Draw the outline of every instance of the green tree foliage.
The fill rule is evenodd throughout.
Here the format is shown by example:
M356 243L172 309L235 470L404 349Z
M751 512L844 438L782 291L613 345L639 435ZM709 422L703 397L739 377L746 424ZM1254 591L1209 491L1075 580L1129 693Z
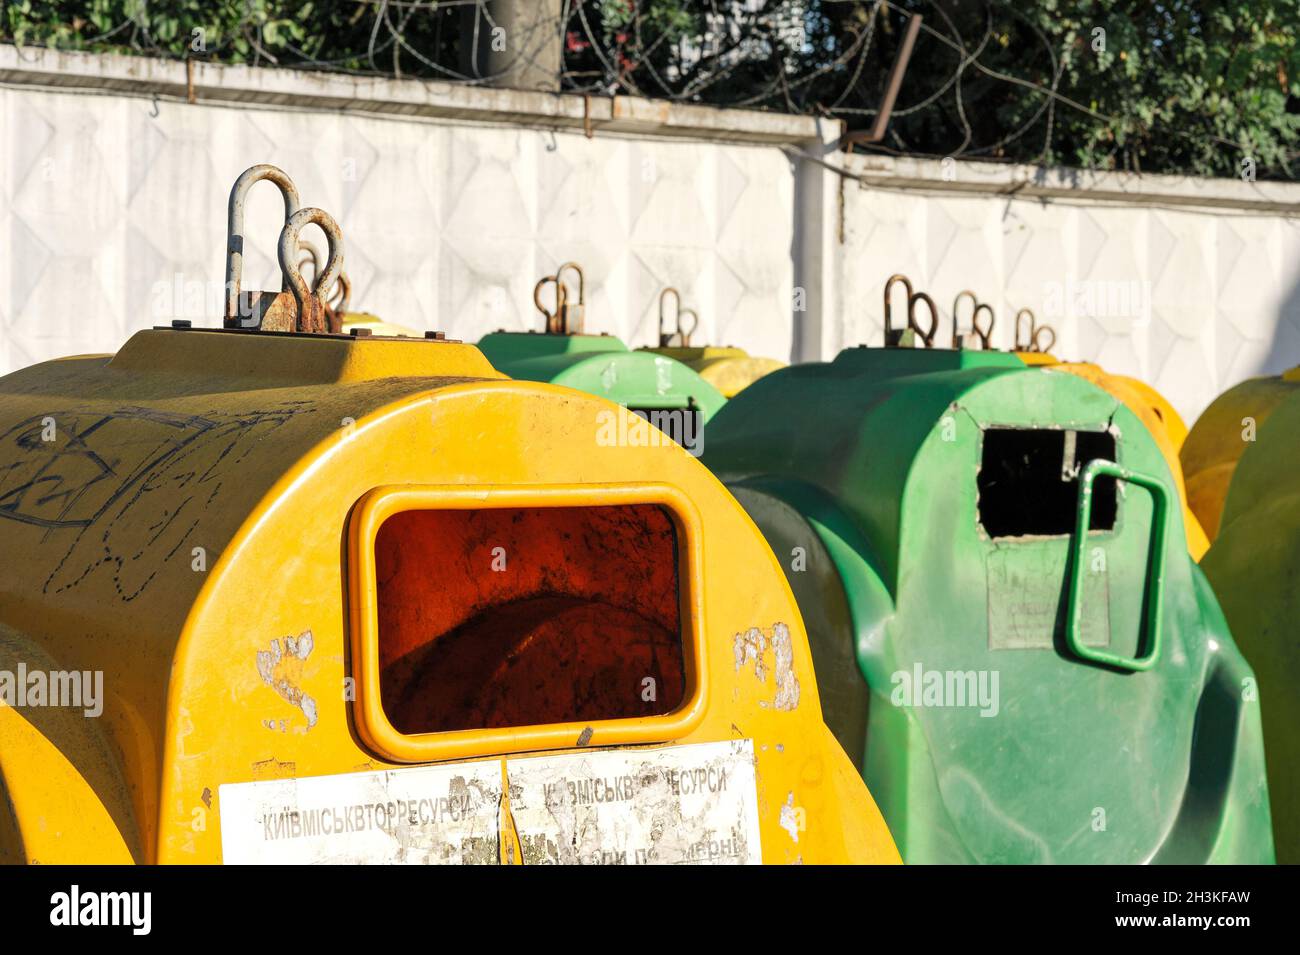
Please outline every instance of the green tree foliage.
M1300 149L1300 0L661 0L566 0L563 85L576 91L622 93L840 117L853 129L870 126L909 13L925 18L885 142L871 148L939 156L964 156L1111 169L1239 176L1247 160L1260 178L1295 178ZM484 82L467 59L465 37L490 14L466 0L0 0L0 36L15 42L84 50L111 50L232 62Z
M958 4L927 17L927 24L972 51L983 46L976 63L961 72L959 101L956 84L929 109L900 117L896 146L943 154L959 152L1081 166L1236 176L1248 157L1263 172L1292 178L1300 135L1300 3L1295 0L1225 0L1161 3L1126 0L1044 0L988 8L995 15L982 25L976 4ZM902 107L932 93L961 67L961 53L928 32L917 49Z
M854 129L871 125L909 14L925 18L882 149L941 156L965 156L1110 169L1238 176L1248 158L1260 177L1294 178L1300 148L1300 0L897 0L773 0L736 4L666 0L609 0L600 7L613 10L622 68L613 85L637 92L842 117ZM645 25L653 21L674 32L669 44ZM732 14L721 29L709 15L712 7Z
M445 61L454 64L458 54L459 12L453 5L440 10L437 3L382 3L374 0L19 0L0 0L0 38L17 43L91 52L121 52L267 66L456 78L454 69L440 67Z

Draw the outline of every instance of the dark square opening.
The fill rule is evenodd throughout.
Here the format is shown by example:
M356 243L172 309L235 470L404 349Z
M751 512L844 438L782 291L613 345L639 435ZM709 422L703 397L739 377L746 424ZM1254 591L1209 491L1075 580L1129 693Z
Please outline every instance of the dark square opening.
M1075 532L1079 474L1081 468L1093 459L1115 460L1116 441L1110 432L1037 429L989 428L984 431L981 466L977 477L979 522L985 531L993 538L1066 535ZM1106 531L1114 528L1117 512L1116 479L1104 475L1094 481L1089 531Z
M671 515L661 505L425 510L404 511L385 520L375 538L381 699L388 720L400 733L411 734L652 716L668 714L681 705L685 690L679 595L677 532Z

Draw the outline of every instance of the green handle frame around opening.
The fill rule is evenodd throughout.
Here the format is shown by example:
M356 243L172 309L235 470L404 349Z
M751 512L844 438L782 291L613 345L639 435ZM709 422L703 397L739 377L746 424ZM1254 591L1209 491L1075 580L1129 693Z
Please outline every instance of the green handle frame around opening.
M1085 661L1130 671L1147 671L1156 664L1161 650L1166 545L1171 494L1164 482L1155 477L1130 470L1110 461L1093 459L1080 472L1075 533L1071 542L1070 564L1072 568L1068 591L1065 636L1067 645L1076 656ZM1102 475L1143 487L1151 493L1153 504L1153 532L1145 588L1146 622L1145 631L1146 653L1135 658L1084 645L1081 632L1081 598L1085 568L1084 552L1090 523L1094 479Z

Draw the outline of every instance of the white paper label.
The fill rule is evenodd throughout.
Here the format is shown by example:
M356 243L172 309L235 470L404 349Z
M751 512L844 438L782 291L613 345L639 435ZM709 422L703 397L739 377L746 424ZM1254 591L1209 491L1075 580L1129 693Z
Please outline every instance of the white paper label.
M511 759L507 761L511 811L525 864L757 864L762 861L752 740L734 740L654 749L594 750L555 756ZM218 789L223 855L226 864L496 864L499 860L500 760L222 785Z
M223 857L226 864L495 864L499 862L499 818L501 795L501 766L498 760L450 765L220 785L219 796Z
M734 740L663 748L596 751L509 761L510 807L526 864L757 864L762 861L752 740Z

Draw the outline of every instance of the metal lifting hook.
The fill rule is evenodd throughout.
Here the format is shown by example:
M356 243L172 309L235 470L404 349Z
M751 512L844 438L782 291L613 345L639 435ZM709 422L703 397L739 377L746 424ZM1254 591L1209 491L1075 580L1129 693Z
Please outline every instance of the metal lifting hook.
M1015 351L1045 353L1051 350L1057 340L1055 330L1046 324L1038 325L1033 311L1026 307L1017 312L1015 320ZM1027 331L1023 338L1021 332L1026 326L1027 319Z
M249 191L256 182L270 180L280 191L284 201L285 212L284 221L286 225L299 210L301 202L296 186L284 171L270 164L258 164L247 169L239 176L231 190L228 205L227 251L225 265L226 283L225 324L229 327L248 326L240 314L240 300L243 266L245 208ZM289 291L287 275L282 290Z
M978 338L982 350L989 350L991 346L991 337L995 324L995 313L989 304L979 302L975 293L967 289L959 292L954 300L952 310L952 348L963 349L970 338ZM970 335L961 335L958 331L958 315L961 303L965 299L969 299L972 305ZM981 313L987 314L988 320L986 325L980 326L979 319Z
M341 277L344 261L343 238L338 224L329 214L318 208L306 208L294 213L281 231L278 246L279 263L286 283L297 305L297 325L299 331L330 331L326 306L317 293L322 289L331 289ZM328 246L328 260L323 274L317 279L314 290L309 288L301 273L298 263L301 256L300 231L308 224L318 225L326 235Z
M555 274L544 277L537 282L534 291L534 303L546 320L544 333L567 335L582 333L585 319L585 276L581 266L571 261L560 265ZM550 282L556 285L556 309L552 312L542 304L540 296L543 287ZM578 298L576 303L570 303L568 289L563 277L566 271L574 271L578 276Z
M669 286L662 290L659 301L659 347L690 347L690 339L698 327L699 317L695 310L682 307L680 293L675 287ZM670 294L675 301L675 332L665 332L666 302ZM682 315L690 315L694 319L688 330L682 327Z
M894 274L887 279L884 289L884 305L885 343L886 347L914 347L917 340L921 341L924 347L931 349L939 320L937 308L928 293L914 291L912 284L906 276L901 274ZM895 283L902 283L907 294L907 322L905 328L895 329L892 322L891 291ZM929 330L923 330L916 318L916 305L918 301L925 303L930 314Z

